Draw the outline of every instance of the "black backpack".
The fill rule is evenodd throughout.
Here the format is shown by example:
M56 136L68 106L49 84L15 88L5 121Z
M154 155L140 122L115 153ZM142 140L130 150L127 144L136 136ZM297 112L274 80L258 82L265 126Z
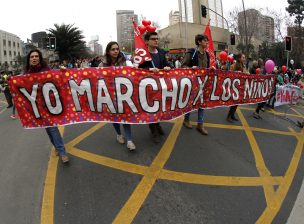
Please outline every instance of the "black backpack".
M199 49L195 48L190 48L192 49L188 49L186 53L187 54L188 52L191 56L191 60L189 65L188 66L188 67L197 66L198 66L198 59L197 50ZM206 52L207 58L207 68L211 67L210 66L210 56L208 52Z

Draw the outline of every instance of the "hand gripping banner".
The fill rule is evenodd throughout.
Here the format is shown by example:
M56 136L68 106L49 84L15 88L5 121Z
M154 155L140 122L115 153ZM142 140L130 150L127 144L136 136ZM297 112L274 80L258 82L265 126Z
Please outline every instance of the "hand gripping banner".
M128 67L108 67L101 68L69 69L65 71L54 70L27 75L23 75L12 77L9 82L11 92L23 126L27 128L45 127L86 122L111 122L141 124L172 120L198 108L211 108L243 104L251 104L266 101L273 91L274 83L274 76L249 75L237 72L229 72L217 70L211 71L204 69L175 69L167 72L161 71L156 73L145 70Z

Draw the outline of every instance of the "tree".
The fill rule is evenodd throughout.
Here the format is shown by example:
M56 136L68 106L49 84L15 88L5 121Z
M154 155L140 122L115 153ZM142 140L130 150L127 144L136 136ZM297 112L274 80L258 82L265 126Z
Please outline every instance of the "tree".
M55 28L51 28L46 31L49 31L49 37L55 37L56 39L56 47L55 51L57 51L59 56L60 60L70 59L84 57L88 55L89 54L84 40L83 41L84 36L82 35L82 31L78 28L73 26L75 25L73 24L67 24L69 25L64 24L58 25L59 24L54 24Z
M295 16L295 24L301 27L301 25L304 19L304 1L302 0L288 0L289 5L286 9L286 10L290 15L291 16Z

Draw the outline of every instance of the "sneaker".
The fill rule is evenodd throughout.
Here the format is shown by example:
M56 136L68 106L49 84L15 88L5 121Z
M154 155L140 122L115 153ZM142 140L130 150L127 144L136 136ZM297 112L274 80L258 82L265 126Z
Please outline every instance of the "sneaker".
M208 135L208 131L204 128L202 123L198 123L196 128L198 132L199 132L203 135Z
M117 135L117 142L121 144L124 144L125 142L124 136L122 135Z
M189 120L184 120L183 123L184 126L189 129L192 129L192 125L191 125Z
M261 117L258 113L254 112L253 115L253 117L257 119L261 119Z
M59 151L55 149L55 155L58 156L59 156Z
M127 148L131 151L135 150L136 148L135 144L131 141L128 141L127 144Z
M69 157L67 155L63 155L60 157L63 164L65 164L69 163Z
M265 112L265 108L263 107L262 106L261 111Z
M14 120L15 119L17 118L16 115L11 115L10 118Z

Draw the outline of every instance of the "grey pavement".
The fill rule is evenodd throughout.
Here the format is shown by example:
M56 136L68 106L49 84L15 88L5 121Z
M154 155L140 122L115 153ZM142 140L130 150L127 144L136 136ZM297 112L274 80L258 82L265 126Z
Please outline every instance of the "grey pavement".
M195 129L189 130L182 127L168 159L164 165L162 172L169 172L167 178L160 179L161 172L131 222L133 223L255 223L266 208L267 204L262 186L246 183L232 186L244 177L253 178L260 176L251 146L244 130L229 128L230 123L225 120L228 108L206 110L206 120L209 136L201 136ZM160 144L153 144L147 125L132 125L132 134L137 148L135 152L129 152L124 145L117 144L113 127L110 123L91 133L70 149L71 166L66 167L59 163L57 167L54 200L54 224L80 223L112 223L143 179L143 175L130 170L136 165L140 166L139 170L149 168L156 158L174 127L174 123L164 123L165 136ZM20 223L33 224L41 223L40 219L45 178L48 168L48 162L55 158L49 155L52 148L44 129L26 130L22 128L20 122L9 118L11 111L5 109L3 94L0 94L0 148L1 155L0 160L0 224ZM277 177L284 176L293 158L297 142L294 136L255 131L253 133L266 165L272 176ZM301 223L303 211L303 187L304 157L302 153L291 185L281 207L275 216L272 223ZM250 126L257 129L277 130L286 133L291 127L297 132L302 130L294 125L297 120L301 119L293 109L304 115L304 109L302 104L300 107L290 108L286 106L275 109L282 115L261 112L263 119L257 120L252 117L254 106L245 106L241 111ZM65 126L64 139L67 143L96 126L94 123ZM190 120L195 121L197 113L193 113ZM191 174L187 180L180 174ZM221 181L216 177L228 177ZM239 126L241 121L233 124Z

